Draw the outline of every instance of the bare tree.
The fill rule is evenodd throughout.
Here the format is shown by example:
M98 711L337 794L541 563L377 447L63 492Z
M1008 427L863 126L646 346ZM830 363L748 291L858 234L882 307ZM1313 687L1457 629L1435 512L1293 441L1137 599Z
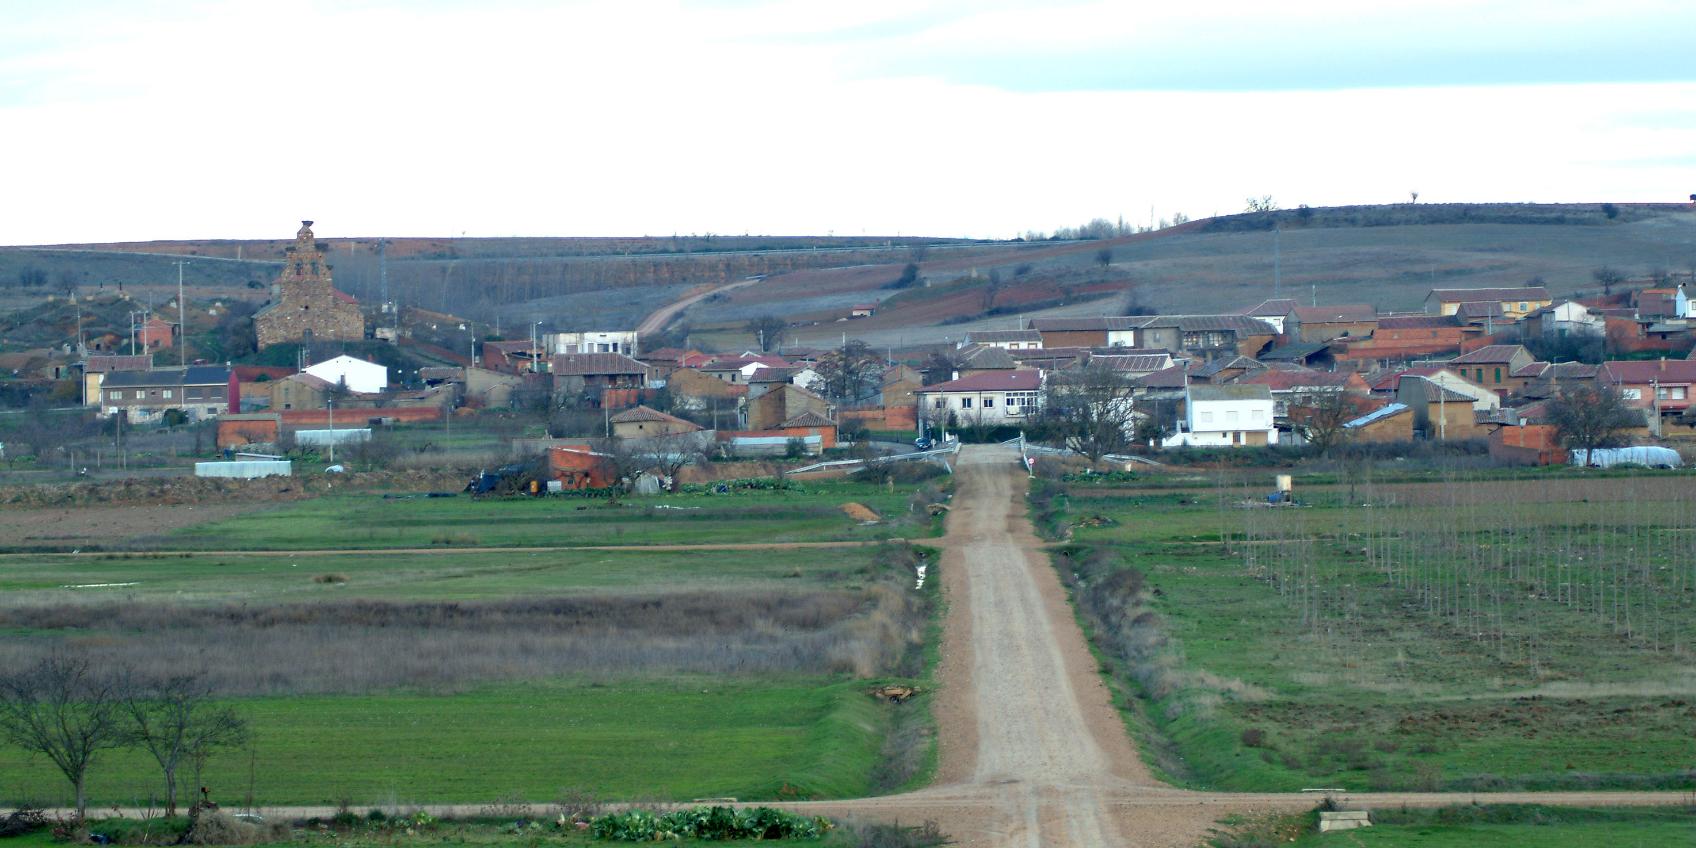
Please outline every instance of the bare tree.
M960 366L955 349L944 349L935 351L928 355L920 368L923 384L928 386L953 380Z
M1133 400L1133 382L1123 373L1103 364L1094 363L1069 371L1057 371L1050 375L1044 394L1042 429L1044 435L1061 443L1095 463L1104 455L1128 448L1131 443L1136 415Z
M1253 197L1248 198L1246 202L1246 211L1252 213L1260 213L1277 211L1279 207L1271 195L1268 195L1257 198Z
M192 768L196 783L207 759L216 749L243 746L250 738L248 723L232 708L214 702L212 689L203 674L177 676L146 684L125 686L124 709L131 720L134 739L154 757L160 766L166 787L166 815L174 815L177 808L178 769L186 764Z
M1604 294L1611 294L1612 288L1624 282L1627 278L1623 272L1604 265L1593 270L1592 275L1594 280L1603 287Z
M86 775L100 751L127 746L131 741L129 729L123 719L123 693L119 677L95 672L87 659L54 653L25 670L0 678L0 735L19 747L46 756L74 787L76 816L81 820L86 810Z
M875 354L865 342L856 339L848 341L841 349L829 352L820 357L815 369L822 381L823 394L832 399L843 402L850 402L858 399L877 386L885 366L883 359Z
M1642 422L1639 412L1631 407L1617 387L1606 385L1576 385L1568 384L1550 401L1547 408L1550 421L1554 424L1562 444L1569 449L1589 451L1600 448L1617 447L1624 443L1624 431Z
M769 352L778 347L782 341L782 336L788 325L786 321L774 315L764 315L752 319L743 327L746 331L755 336L762 351Z
M1322 455L1329 455L1332 450L1346 441L1350 433L1343 425L1359 416L1361 407L1360 398L1342 389L1309 393L1290 405L1288 416L1293 427Z

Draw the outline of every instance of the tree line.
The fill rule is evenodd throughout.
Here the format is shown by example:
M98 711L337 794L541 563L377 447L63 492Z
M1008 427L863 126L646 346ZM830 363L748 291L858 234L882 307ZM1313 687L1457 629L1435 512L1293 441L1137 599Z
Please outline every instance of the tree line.
M186 766L196 784L207 760L219 749L246 746L252 738L248 722L231 707L219 703L204 673L145 678L128 669L107 670L95 667L87 658L56 652L23 669L0 677L0 738L33 754L44 756L74 788L76 817L83 818L87 807L87 776L104 751L140 747L156 761L165 787L166 815L176 814L180 773Z

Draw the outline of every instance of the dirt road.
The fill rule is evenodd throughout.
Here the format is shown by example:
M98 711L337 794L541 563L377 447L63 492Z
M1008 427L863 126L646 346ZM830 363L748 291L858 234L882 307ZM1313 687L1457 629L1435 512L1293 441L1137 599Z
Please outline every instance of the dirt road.
M682 311L712 295L731 291L756 284L764 278L757 278L744 280L694 292L655 311L645 318L637 327L637 332L641 335L651 335L663 331Z
M937 700L940 764L937 786L907 795L860 801L795 805L819 813L918 821L933 819L962 846L1196 846L1224 815L1308 809L1320 801L1317 795L1189 792L1157 783L1144 765L1112 703L1059 582L1024 512L1025 476L1013 451L997 447L969 447L961 454L941 573L948 602ZM1680 793L1514 793L1488 796L1490 801L1605 805L1680 803ZM1460 793L1348 794L1350 801L1363 806L1435 806L1468 803L1481 796Z

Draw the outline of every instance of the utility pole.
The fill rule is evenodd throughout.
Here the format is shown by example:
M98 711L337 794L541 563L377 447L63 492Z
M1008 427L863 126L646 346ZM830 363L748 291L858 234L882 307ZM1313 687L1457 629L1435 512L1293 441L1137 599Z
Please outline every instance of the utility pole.
M332 396L327 398L328 422L328 428L327 433L329 448L329 461L332 466L335 462L335 444L336 440L333 419L333 405L334 397Z
M1281 283L1281 228L1275 225L1274 232L1274 299L1280 297Z
M186 350L187 316L186 300L184 294L184 260L178 260L175 264L178 268L178 285L179 291L178 302L179 324L178 328L179 344L179 366L186 368Z
M387 280L386 255L386 238L380 238L378 242L379 273L380 287L380 313L386 314L389 309L389 298Z

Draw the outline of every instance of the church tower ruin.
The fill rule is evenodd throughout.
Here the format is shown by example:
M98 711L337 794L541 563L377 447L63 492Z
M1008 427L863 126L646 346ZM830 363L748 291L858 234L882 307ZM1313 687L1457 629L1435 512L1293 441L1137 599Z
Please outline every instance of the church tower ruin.
M359 340L364 338L364 320L356 299L334 287L329 264L311 229L312 221L303 221L292 245L287 248L283 267L273 286L271 302L255 314L257 342L260 348L287 342L321 340Z

